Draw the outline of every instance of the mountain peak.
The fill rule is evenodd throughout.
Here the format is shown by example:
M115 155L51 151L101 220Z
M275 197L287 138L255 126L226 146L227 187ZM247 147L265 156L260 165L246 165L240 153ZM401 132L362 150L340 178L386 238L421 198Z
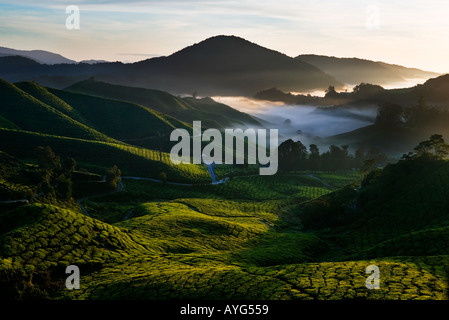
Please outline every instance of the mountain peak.
M206 39L198 43L196 43L172 54L171 57L180 55L189 54L199 54L218 55L229 54L233 51L237 53L236 51L239 50L239 54L243 52L240 50L255 50L256 48L271 51L271 50L264 48L243 38L232 35L218 35Z

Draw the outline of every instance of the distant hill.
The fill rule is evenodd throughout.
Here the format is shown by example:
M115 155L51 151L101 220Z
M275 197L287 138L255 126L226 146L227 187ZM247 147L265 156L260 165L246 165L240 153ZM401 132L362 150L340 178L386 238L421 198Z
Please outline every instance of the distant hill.
M449 75L442 75L437 77L429 79L423 83L409 88L396 89L382 90L374 93L361 99L353 99L348 104L353 106L356 105L378 105L379 103L386 102L396 103L406 107L412 106L418 104L420 100L424 100L426 104L445 108L449 108ZM347 94L343 93L343 97Z
M339 86L343 83L308 63L296 60L281 53L265 48L241 38L233 36L216 36L183 49L167 57L154 58L135 63L131 66L137 72L146 72L152 75L149 80L153 83L152 87L169 89L183 93L197 92L201 95L252 95L260 89L274 86L287 91L311 90L319 88L324 89L330 85Z
M91 59L87 60L83 60L78 63L82 63L91 64L104 63L108 63L108 61L104 60L100 60Z
M340 58L331 56L315 55L299 55L296 59L309 63L340 80L346 84L355 85L362 83L362 82L383 85L405 82L408 79L428 79L441 75L434 72L425 71L414 68L409 68L397 65L356 58Z
M20 56L29 58L39 63L52 65L55 64L69 64L76 63L76 61L63 57L62 55L42 50L18 50L4 47L0 47L0 56Z
M333 109L356 108L360 109L376 107L381 103L387 102L399 104L404 107L408 107L416 105L422 100L428 105L436 106L449 109L449 74L429 79L423 83L409 88L389 89L385 89L380 86L363 83L356 86L352 92L335 92L330 96L322 97L299 94L293 94L284 92L276 88L272 88L260 91L254 97L257 99L272 101L281 101L290 104L305 104L331 108Z
M29 58L18 56L5 56L0 58L0 78L11 82L28 81L35 81L42 85L61 89L77 82L85 79L96 74L102 75L108 79L114 80L116 77L121 78L124 74L124 69L125 65L119 62L103 63L90 64L86 63L70 64L61 64L51 65L41 64Z
M382 85L401 83L409 79L427 79L439 76L437 73L385 63L355 58L340 58L316 55L303 55L293 58L281 53L261 46L236 36L215 36L187 47L168 56L152 58L133 63L107 62L100 60L85 60L81 63L54 59L52 64L45 64L35 57L5 54L7 56L0 56L0 77L10 82L27 81L35 81L42 85L62 89L93 76L99 81L117 85L167 91L173 94L182 95L195 93L199 96L241 95L252 96L262 90L275 87L285 92L307 92L326 89L333 85L338 91L348 84L355 85L363 82Z

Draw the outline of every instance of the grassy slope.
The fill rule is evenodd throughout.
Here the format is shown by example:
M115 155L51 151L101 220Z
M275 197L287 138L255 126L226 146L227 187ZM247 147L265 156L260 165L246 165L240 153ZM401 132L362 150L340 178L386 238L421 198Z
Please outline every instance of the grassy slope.
M19 160L1 151L0 152L0 201L5 200L23 199L31 196L36 193L38 187L32 186L33 182L33 176L25 165Z
M14 85L0 79L1 104L0 105L0 116L16 126L24 130L71 137L101 141L112 141L114 140L97 131L71 118L65 114L46 104L20 89Z
M36 133L19 130L5 129L0 128L0 134L3 138L0 142L0 149L21 158L30 159L35 158L35 151L38 146L49 146L59 155L74 157L78 161L102 168L102 170L111 167L115 164L122 170L122 175L139 176L157 178L161 172L166 172L169 181L191 182L194 181L209 181L209 175L206 170L205 166L184 164L176 165L172 164L168 153L162 153L162 161L159 161L159 152L148 149L140 148L134 146L121 144L71 138Z
M49 89L50 92L67 102L69 104L90 123L101 131L117 139L134 139L157 135L157 133L169 134L173 129L178 128L190 129L190 126L173 118L140 105L123 101L106 98L97 97L84 94L70 92L54 89Z
M89 80L84 80L65 89L69 91L126 101L133 103L139 104L189 123L195 120L201 120L204 127L220 128L231 127L236 124L245 125L260 125L257 121L247 114L240 112L226 105L218 103L209 98L202 99L186 98L176 97L166 92L156 90L115 85L97 81Z
M67 103L53 94L49 92L46 88L41 86L34 82L19 82L14 84L17 87L26 92L37 99L43 102L57 110L65 114L75 120L88 125L87 121L71 106Z
M2 214L0 272L8 273L22 268L35 273L35 280L29 281L27 290L45 287L37 281L40 269L51 270L51 279L60 285L54 297L77 299L205 299L402 299L447 299L444 264L448 256L387 258L376 257L369 260L331 262L314 262L327 247L326 243L313 234L289 231L282 227L282 212L288 209L280 196L277 201L241 201L229 199L211 199L204 201L196 196L204 190L173 186L165 186L162 193L149 192L151 188L162 189L156 183L124 181L130 188L134 182L136 191L146 185L145 199L135 201L135 211L130 219L111 224L87 217L74 207L69 208L48 204L32 204ZM64 278L58 282L57 274L68 264L76 264L81 268L83 284L81 290L68 292L63 286ZM367 290L365 286L366 275L365 268L371 264L377 264L381 271L381 290ZM170 193L171 188L177 190L171 194L185 197L172 200L147 201ZM112 196L96 200L98 205L111 203ZM261 218L272 223L274 229L261 222ZM132 190L125 198L129 201L133 199ZM299 179L298 183L307 186L307 181ZM334 181L329 177L327 184ZM15 219L19 216L26 219Z

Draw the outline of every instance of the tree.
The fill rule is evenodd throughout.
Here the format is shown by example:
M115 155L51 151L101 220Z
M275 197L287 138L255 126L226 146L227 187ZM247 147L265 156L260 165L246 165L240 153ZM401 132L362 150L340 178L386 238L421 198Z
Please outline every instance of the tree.
M60 160L59 156L56 156L52 149L48 146L45 147L39 146L36 151L38 164L41 169L48 170L59 170L61 167Z
M343 170L347 168L347 162L349 153L348 152L348 146L343 146L339 147L332 144L329 148L331 157L333 162L332 166L334 170Z
M370 148L365 155L365 159L374 159L376 164L376 165L386 161L387 160L387 156L381 151L377 148L373 147L374 148Z
M368 159L364 160L360 168L360 171L365 174L369 173L372 171L376 168L376 160L374 159Z
M365 83L361 83L353 88L353 93L359 98L365 98L379 93L385 90L382 86Z
M363 147L360 147L355 153L355 165L363 172L369 171L374 168L379 164L383 162L387 159L386 155L379 150L380 149L374 147L367 150Z
M290 171L304 169L306 164L307 148L299 141L295 142L291 139L288 139L280 144L278 148L279 165L279 169L282 171L288 172Z
M311 144L309 147L310 154L309 157L309 166L310 170L314 171L318 171L319 170L321 166L321 162L320 153L318 146L315 144Z
M355 161L353 156L349 154L349 147L345 145L346 146L342 146L330 145L329 150L321 155L321 166L322 170L327 171L333 171L346 170L354 167L354 163Z
M328 89L325 90L325 97L328 98L338 98L339 96L339 95L336 91L334 86L329 86Z
M396 127L402 124L404 120L404 112L402 107L398 104L394 104L387 102L386 103L380 104L378 110L376 120L376 124L387 127Z
M112 189L117 189L120 179L121 173L120 169L118 169L117 165L114 165L113 167L107 170L106 175L106 184Z
M406 155L403 155L402 159L407 160L418 159L441 160L445 158L449 155L449 144L446 143L442 135L438 134L434 134L427 140L421 142L414 148L414 152L410 152Z

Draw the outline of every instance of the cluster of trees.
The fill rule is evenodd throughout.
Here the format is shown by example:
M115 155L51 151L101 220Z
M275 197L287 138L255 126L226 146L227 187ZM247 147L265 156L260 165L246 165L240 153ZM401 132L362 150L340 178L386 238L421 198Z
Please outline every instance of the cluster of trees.
M120 180L121 174L121 170L116 166L118 165L114 165L114 166L106 171L105 180L108 187L112 190L116 190L118 187Z
M399 104L389 102L385 102L379 105L378 111L376 119L376 124L386 127L396 127L400 126L417 127L425 126L431 124L436 125L440 123L443 125L447 124L449 117L449 112L441 108L428 106L422 97L417 105L405 108Z
M341 146L331 145L328 151L320 153L319 147L315 144L311 144L308 149L301 141L294 142L291 138L280 144L278 149L279 165L279 172L285 172L309 170L314 171L336 171L349 170L357 168L363 171L368 171L386 160L386 156L379 150L375 148L366 149L361 147L356 151L354 155L349 153L349 146Z
M369 98L383 92L385 90L382 86L366 83L361 83L354 87L352 92L337 92L334 86L329 86L325 91L325 98L330 98L334 99L343 98L360 99L364 99Z
M36 151L38 166L41 171L42 181L40 184L40 188L44 194L48 194L56 196L58 198L66 200L72 197L73 184L72 179L72 173L75 169L77 164L74 158L68 157L62 162L59 156L57 156L49 146L43 147L39 146Z
M425 160L442 160L446 158L449 154L449 144L445 142L443 136L439 134L434 134L427 140L421 142L415 147L413 151L403 155L401 160L418 160L416 159Z
M74 179L74 172L77 166L77 163L75 159L71 157L67 157L63 160L48 146L39 146L36 150L37 161L40 173L41 179L39 186L44 194L53 196L59 199L66 200L72 198ZM108 188L113 190L117 189L120 180L121 172L115 164L114 166L106 171L105 176L105 181Z

